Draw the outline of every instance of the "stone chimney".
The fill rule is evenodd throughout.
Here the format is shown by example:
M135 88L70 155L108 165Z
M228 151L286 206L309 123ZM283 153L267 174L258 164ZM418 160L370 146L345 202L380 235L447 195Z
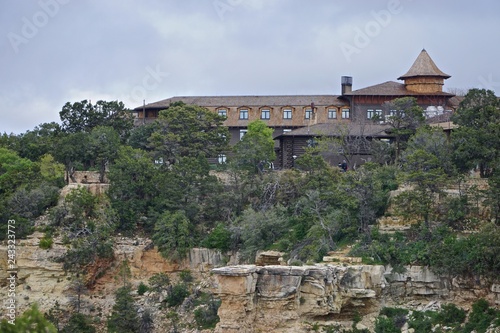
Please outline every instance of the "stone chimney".
M352 92L352 77L348 76L342 76L341 79L341 95L343 95L348 94Z

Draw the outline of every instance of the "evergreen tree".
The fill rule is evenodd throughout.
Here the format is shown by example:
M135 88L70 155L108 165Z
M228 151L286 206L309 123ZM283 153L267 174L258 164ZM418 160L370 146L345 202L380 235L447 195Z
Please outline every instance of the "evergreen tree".
M237 143L234 149L235 151L235 162L238 169L246 170L250 173L257 173L263 171L264 166L267 166L267 163L273 162L275 158L273 134L273 130L267 126L265 122L261 120L257 120L249 123L247 132L243 137L240 142Z
M164 161L165 165L175 164L180 157L197 157L200 155L207 157L213 157L227 149L228 137L228 128L221 125L225 118L214 113L203 107L192 105L187 105L181 102L172 104L167 110L160 111L155 130L149 138L149 143L155 159Z
M460 126L452 132L452 139L455 163L461 171L467 172L477 166L480 172L480 177L490 177L499 163L500 159L500 103L498 99L491 90L479 89L471 89L460 104L456 112L450 120Z
M164 257L176 260L184 258L191 246L192 237L189 228L189 221L183 211L177 211L173 213L166 211L155 224L155 232L153 236L153 240L158 249Z
M61 332L62 333L95 333L96 331L95 327L92 325L89 317L80 313L74 313L70 318L67 324Z
M417 99L413 97L404 97L395 99L390 102L386 103L385 108L389 110L390 114L386 121L391 127L391 133L394 134L396 143L396 162L398 161L402 150L404 149L404 144L415 131L419 127L424 123L425 119L423 110L417 103Z
M134 304L134 300L131 294L131 286L125 286L119 288L116 293L115 300L115 304L113 307L112 313L108 320L107 324L109 333L135 333L139 332L139 324L140 324L136 305Z

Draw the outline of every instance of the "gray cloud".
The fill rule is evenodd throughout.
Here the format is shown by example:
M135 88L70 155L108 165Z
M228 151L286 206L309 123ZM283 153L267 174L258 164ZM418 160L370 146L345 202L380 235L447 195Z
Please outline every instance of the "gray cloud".
M406 72L422 48L426 49L440 68L451 76L444 88L482 87L500 91L500 69L495 65L499 55L499 44L495 37L500 29L500 22L495 15L500 10L500 3L492 0L477 2L447 0L438 2L402 0L339 1L255 0L113 1L42 0L30 2L2 0L0 15L0 76L1 132L21 133L41 123L59 120L58 113L64 103L87 99L122 100L131 108L141 105L142 99L151 102L177 95L305 94L339 93L341 75L353 75L355 89L397 78Z

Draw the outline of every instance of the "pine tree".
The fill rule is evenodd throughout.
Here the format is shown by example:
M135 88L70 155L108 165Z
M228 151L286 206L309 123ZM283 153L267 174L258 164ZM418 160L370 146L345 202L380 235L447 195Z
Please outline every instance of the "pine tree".
M134 303L134 300L131 294L131 286L123 286L117 290L115 298L115 304L111 315L108 320L108 332L113 333L135 333L139 332L139 319L137 313L137 308Z
M91 323L91 319L87 316L83 314L79 313L74 313L70 318L68 323L61 332L64 333L95 333L96 331L95 327L93 327Z

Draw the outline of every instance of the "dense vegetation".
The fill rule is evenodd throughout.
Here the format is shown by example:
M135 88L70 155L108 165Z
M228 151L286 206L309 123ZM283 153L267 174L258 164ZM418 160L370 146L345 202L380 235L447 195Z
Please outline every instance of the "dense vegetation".
M370 163L346 173L327 164L322 157L325 145L322 138L297 160L295 169L269 173L259 162L275 159L272 132L261 120L251 123L245 136L232 150L226 164L217 166L224 175L224 182L215 176L207 158L229 151L227 129L221 125L224 118L200 107L179 103L162 112L156 122L135 128L122 103L99 101L94 105L86 101L65 104L60 114L62 124L43 124L21 135L3 135L0 140L0 185L2 219L17 219L18 238L32 231L34 219L56 203L59 189L63 184L63 170L70 178L75 170L96 170L104 180L106 169L111 185L106 197L95 197L81 189L71 193L63 204L51 210L51 227L47 231L46 247L54 229L62 230L72 248L64 260L68 269L77 268L110 255L109 235L118 232L131 234L140 233L150 236L163 254L172 259L181 259L195 243L226 250L240 250L245 260L252 261L256 250L271 248L287 252L296 261L320 260L325 253L347 243L357 243L354 252L374 262L391 264L398 267L408 264L430 265L438 271L456 274L498 274L500 270L499 258L499 172L499 106L497 98L490 91L471 89L453 118L460 126L448 139L442 131L422 125L422 112L411 98L396 99L390 103L402 110L388 119L397 138L397 147L376 163ZM378 217L395 213L415 222L410 232L390 236L379 232L376 223ZM490 187L464 186L470 170L476 166ZM389 200L389 192L407 184L409 189ZM378 154L380 143L373 143L373 154ZM466 230L477 231L466 238L462 232ZM448 188L459 189L449 196ZM334 139L347 142L349 137Z
M262 166L275 158L271 131L261 120L251 123L244 138L232 148L228 146L228 130L222 125L224 118L201 107L177 103L162 112L156 122L135 128L122 103L100 101L93 105L87 101L66 104L60 113L61 123L45 123L21 135L3 134L0 138L0 218L16 220L16 237L21 238L32 232L36 218L48 212L50 217L42 247L51 247L54 233L62 235L71 248L61 260L67 270L77 273L84 272L88 264L112 259L112 236L116 234L141 234L150 237L164 256L173 260L182 259L192 247L200 244L225 251L239 250L244 260L253 262L257 250L274 249L286 252L288 258L295 263L321 260L325 253L353 243L353 253L372 263L390 264L398 270L409 264L429 265L435 272L497 278L500 274L500 108L498 100L491 91L471 89L452 118L459 126L448 138L441 130L424 126L422 111L411 98L394 100L390 104L402 110L389 118L397 142L393 146L380 142L362 142L372 150L376 163L369 163L345 173L324 161L323 154L333 143L339 145L349 159L353 143L348 136L337 138L317 138L305 154L295 161L295 169L272 172ZM59 190L77 170L92 170L109 179L110 187L106 195L94 196L82 188L72 191L58 207ZM387 234L380 231L376 219L393 214L413 221L412 229L403 233ZM169 305L176 306L187 287L171 286ZM472 169L477 169L488 186L471 186L467 183ZM126 286L117 295L117 303L127 307L130 290ZM227 153L227 163L215 166L209 164L209 158ZM212 311L215 303L208 302L207 307L199 310L200 326L204 326L204 311ZM108 323L110 330L120 331L120 318ZM406 190L391 198L390 192L404 186ZM74 317L74 324L85 322L85 318ZM6 235L6 223L1 223L2 237Z
M490 327L496 327L500 326L500 311L490 308L487 301L483 299L479 299L472 305L472 309L466 321L466 312L460 308L451 303L443 305L439 311L411 311L400 308L383 308L376 322L375 329L375 333L399 333L405 324L416 333L441 332L466 333L474 332L479 333L484 333Z

